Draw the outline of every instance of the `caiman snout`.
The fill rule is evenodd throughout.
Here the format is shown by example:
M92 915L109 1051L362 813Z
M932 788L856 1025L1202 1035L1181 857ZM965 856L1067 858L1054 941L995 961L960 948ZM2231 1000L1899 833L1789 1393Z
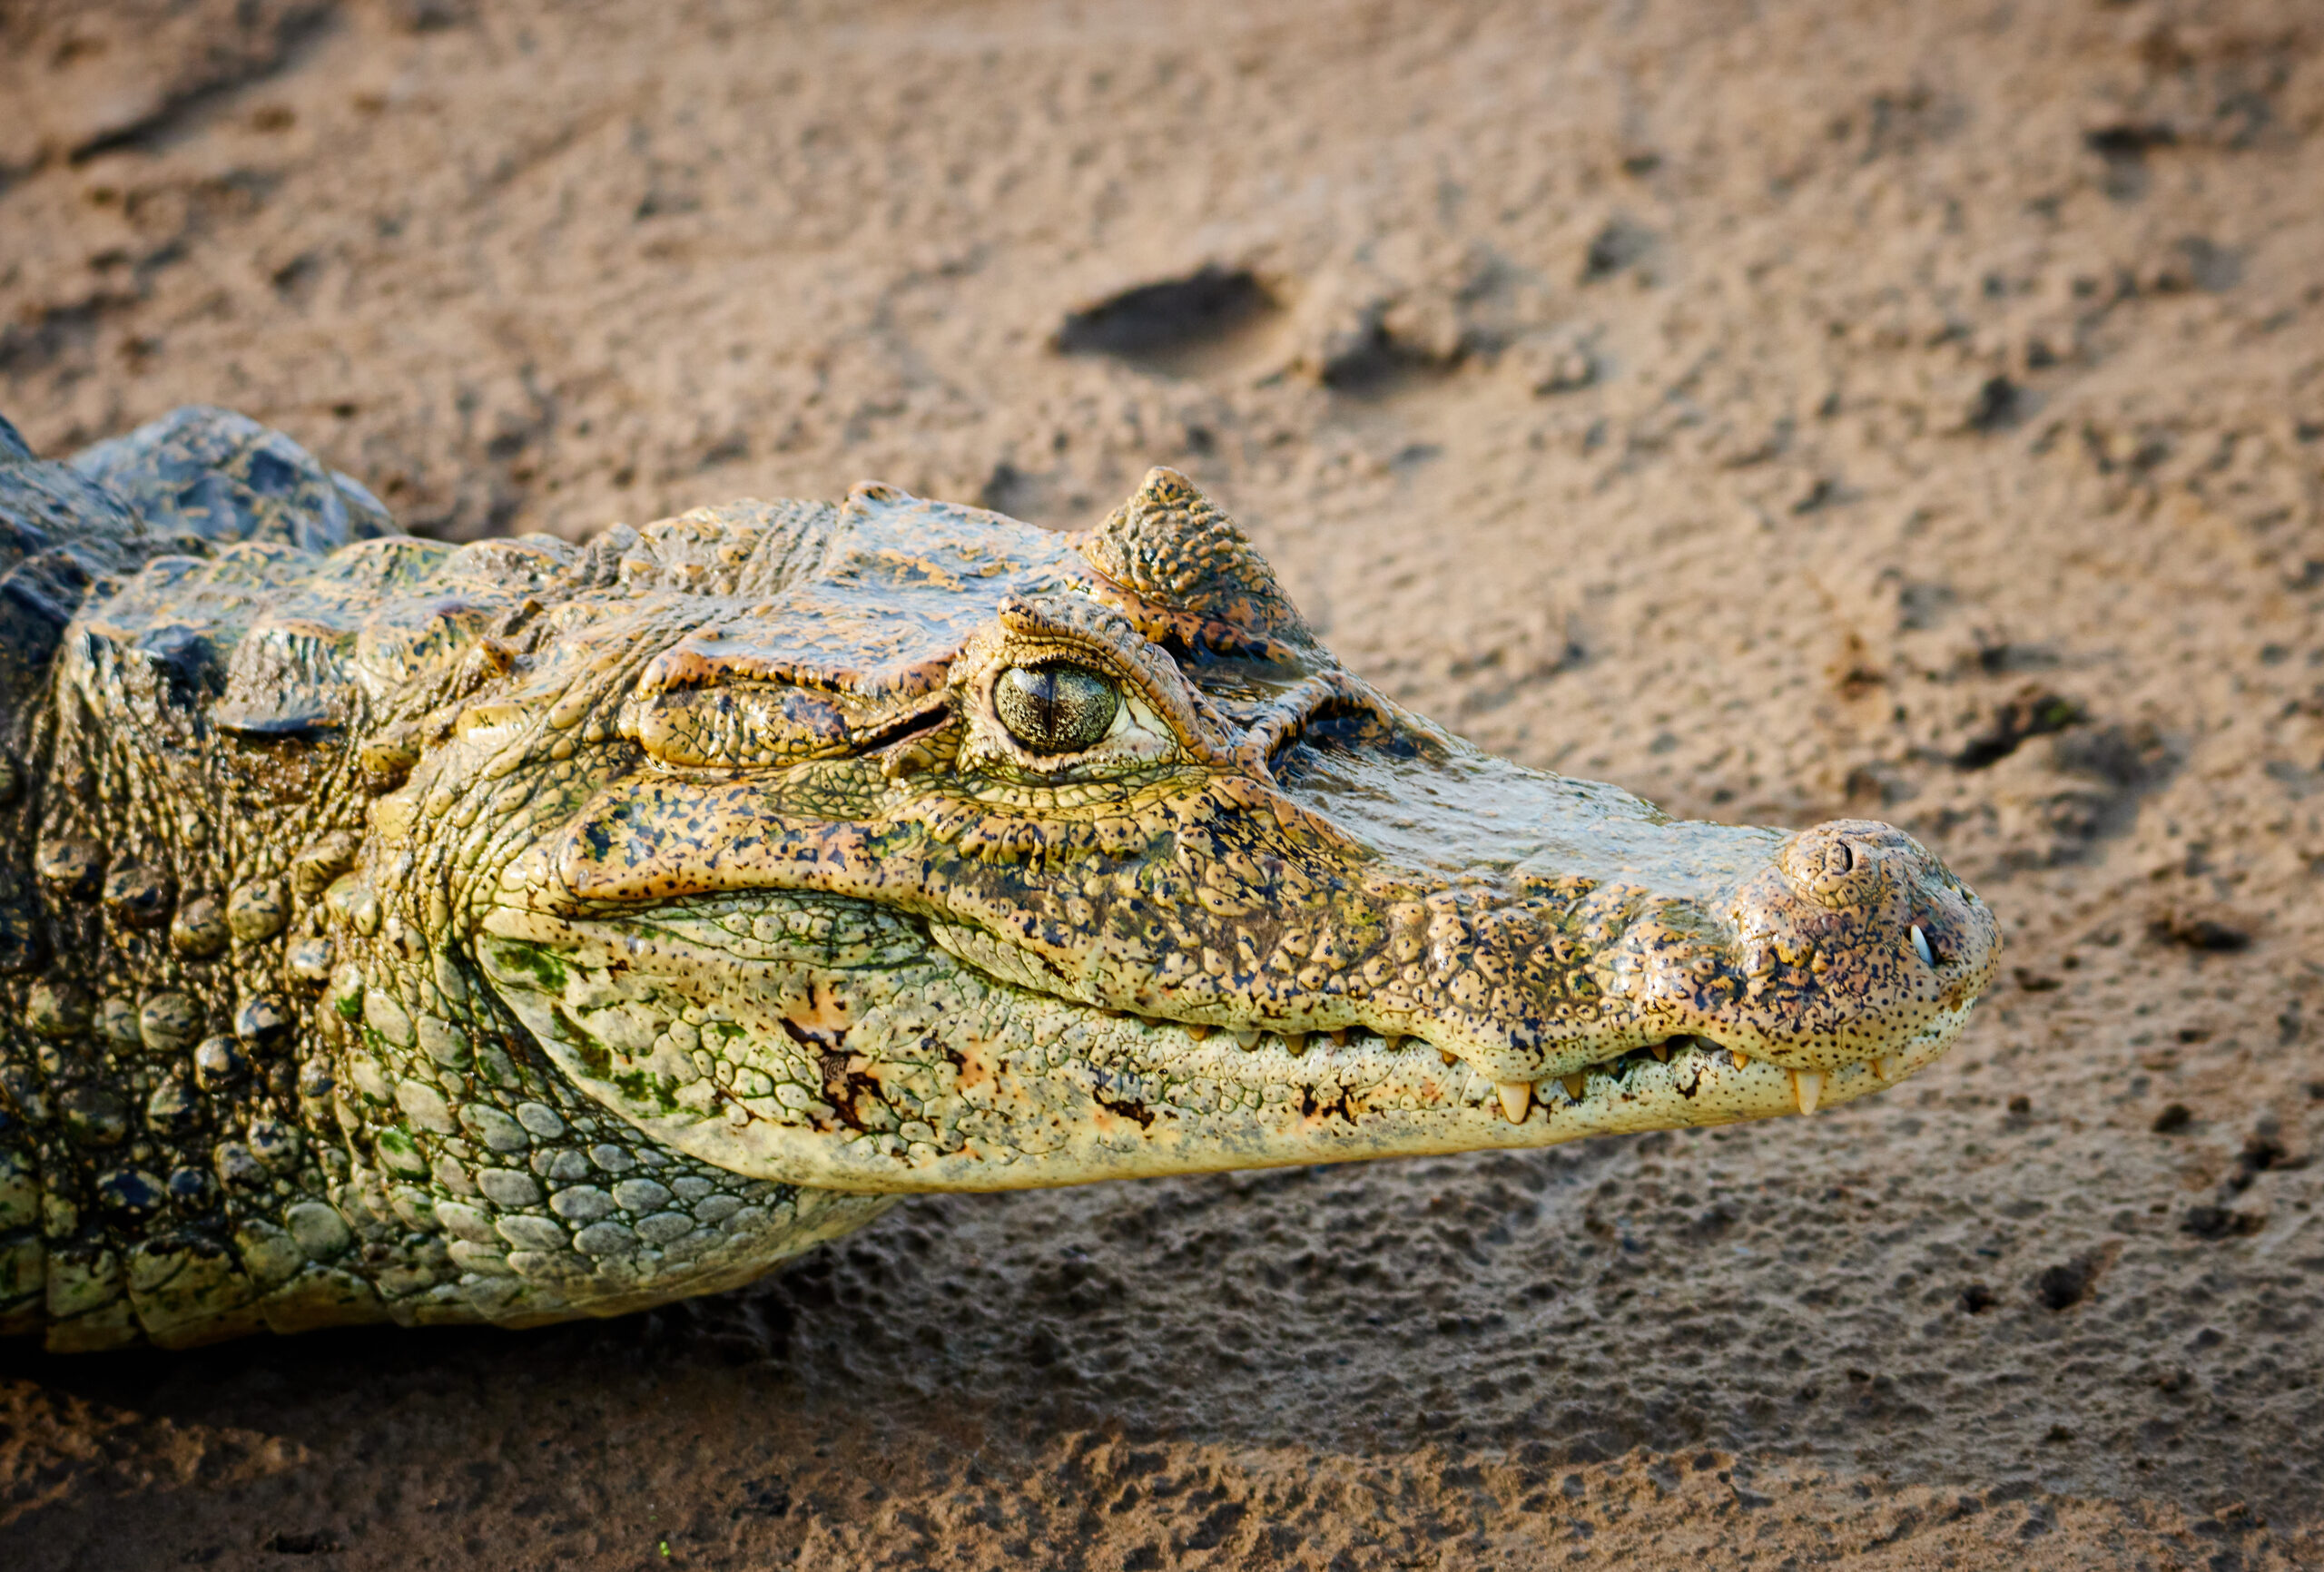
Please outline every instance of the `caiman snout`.
M1892 939L1910 948L1918 961L1945 977L1969 976L1982 982L1990 972L1999 939L1990 910L1936 859L1910 836L1888 824L1869 820L1832 820L1799 832L1782 847L1777 861L1790 889L1824 913L1849 914L1893 928ZM1793 925L1827 932L1832 928L1802 912ZM1847 931L1857 941L1876 938L1875 929L1857 925Z
M1915 839L1887 823L1837 820L1797 831L1669 820L1629 794L1442 745L1404 759L1370 752L1285 761L1285 791L1387 871L1377 921L1351 913L1340 926L1388 938L1387 976L1356 956L1343 987L1284 1013L1344 1011L1378 1032L1419 1034L1498 1082L1561 1076L1623 1056L1699 1038L1740 1057L1808 1074L1886 1062L1886 1082L1936 1055L1994 973L2000 937L1991 911Z
M1917 841L1891 825L1866 820L1833 820L1799 832L1780 846L1771 869L1742 883L1725 914L1735 930L1735 964L1744 982L1736 1018L1761 1053L1792 1067L1815 1068L1889 1056L1922 1031L1965 1007L1992 979L2001 942L1993 912Z

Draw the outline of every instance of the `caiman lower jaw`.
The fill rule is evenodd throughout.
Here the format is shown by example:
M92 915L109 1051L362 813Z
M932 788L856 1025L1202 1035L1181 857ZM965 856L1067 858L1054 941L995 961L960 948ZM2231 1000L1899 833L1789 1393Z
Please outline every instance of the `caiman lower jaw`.
M690 1156L753 1178L846 1192L997 1190L1217 1170L1547 1145L1598 1135L1726 1124L1815 1109L1880 1090L1937 1057L1966 1022L1967 1000L1942 1010L1918 1030L1886 1036L1858 1019L1843 1042L1817 1034L1770 1044L1751 1023L1735 1027L1746 1057L1705 1036L1654 1037L1668 1023L1639 1023L1569 1041L1513 1084L1489 1050L1359 1027L1285 1034L1183 1023L1074 1001L981 971L929 945L910 921L855 901L755 894L576 920L510 905L483 912L476 955L486 980L564 1075L617 1115Z

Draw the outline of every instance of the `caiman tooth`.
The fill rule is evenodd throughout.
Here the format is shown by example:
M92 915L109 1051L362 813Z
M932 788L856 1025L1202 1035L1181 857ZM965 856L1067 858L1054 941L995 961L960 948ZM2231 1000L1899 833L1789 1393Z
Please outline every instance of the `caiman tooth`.
M1531 1083L1520 1082L1497 1083L1496 1089L1501 1108L1511 1123L1522 1125L1530 1110L1533 1089Z
M1882 1081L1892 1083L1903 1078L1905 1068L1905 1056L1899 1054L1876 1058L1874 1062L1875 1072Z
M1262 1034L1257 1028L1236 1029L1228 1033L1239 1048L1248 1051L1256 1048Z
M1668 1063L1671 1056L1671 1048L1667 1041L1649 1045L1648 1051L1659 1062Z
M1210 1025L1201 1024L1187 1024L1185 1028L1194 1041L1198 1043L1206 1039L1216 1029Z
M1587 1087L1587 1072L1559 1077L1571 1102L1578 1103L1582 1102Z
M1304 1055L1308 1042L1308 1035L1305 1033L1285 1032L1280 1034L1286 1051L1295 1057Z
M1344 1047L1349 1041L1350 1032L1348 1028L1340 1028L1329 1034L1334 1046L1337 1047Z
M1795 1095L1800 1113L1804 1115L1813 1115L1820 1098L1824 1076L1819 1071L1794 1070L1791 1074Z
M1734 1067L1739 1070L1748 1066L1749 1060L1742 1052L1730 1048L1727 1050Z

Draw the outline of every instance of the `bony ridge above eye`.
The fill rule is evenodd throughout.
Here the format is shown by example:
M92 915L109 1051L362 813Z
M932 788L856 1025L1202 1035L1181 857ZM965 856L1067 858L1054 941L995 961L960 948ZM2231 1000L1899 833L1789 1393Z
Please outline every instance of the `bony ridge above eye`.
M1039 754L1075 752L1093 746L1109 734L1122 702L1116 683L1099 673L1069 663L1056 662L1007 668L999 675L993 689L995 711L1005 728L1024 748Z

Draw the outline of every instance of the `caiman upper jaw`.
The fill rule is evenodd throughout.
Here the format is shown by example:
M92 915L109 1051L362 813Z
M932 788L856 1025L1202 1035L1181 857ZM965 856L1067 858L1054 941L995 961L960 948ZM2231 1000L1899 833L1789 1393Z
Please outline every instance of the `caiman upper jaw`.
M1912 838L1882 822L1836 820L1802 831L1783 844L1771 872L1748 883L1732 909L1748 996L1762 1036L1762 1052L1800 1069L1825 1067L1802 1055L1879 1059L1902 1026L1931 1014L1965 1007L1993 981L2002 941L1991 909Z

